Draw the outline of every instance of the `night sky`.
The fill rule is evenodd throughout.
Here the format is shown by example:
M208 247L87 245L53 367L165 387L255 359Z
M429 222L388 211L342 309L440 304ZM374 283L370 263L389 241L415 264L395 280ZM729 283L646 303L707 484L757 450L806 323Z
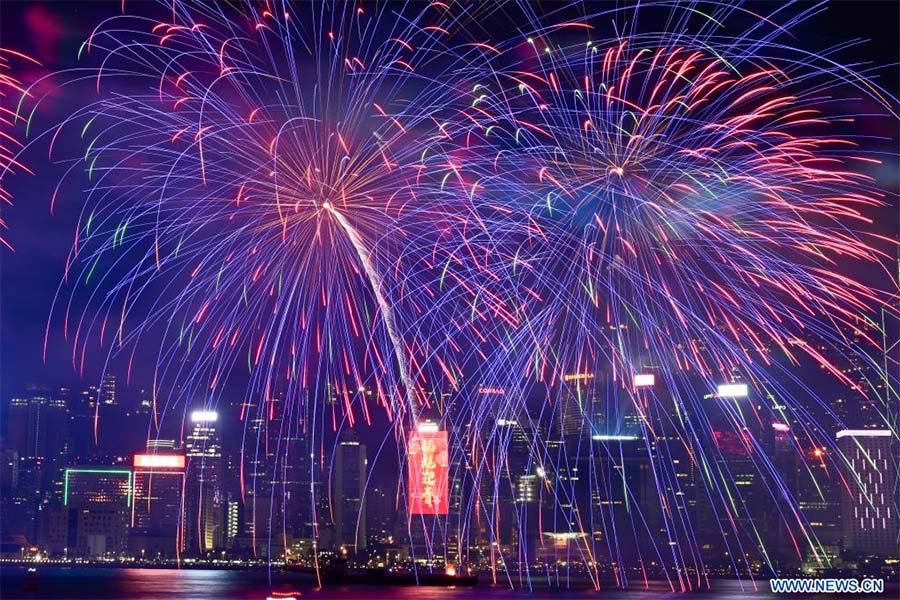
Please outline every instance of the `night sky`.
M405 495L406 427L439 420L460 482L470 478L469 520L486 506L506 528L516 518L542 536L543 520L505 514L498 485L554 486L554 529L575 532L571 514L557 524L563 491L576 512L581 492L594 508L626 502L596 502L609 474L634 469L648 505L681 487L674 448L705 459L689 491L718 511L709 482L744 485L751 464L769 493L790 490L811 451L824 469L841 456L830 452L841 429L883 427L890 395L866 394L898 376L880 367L900 364L900 343L889 359L861 339L872 333L862 320L882 318L878 301L896 297L900 230L900 1L811 3L645 0L638 9L625 2L512 2L489 5L463 0L439 22L516 56L505 72L481 54L487 44L444 41L413 17L407 30L399 25L422 5L361 15L354 1L338 8L313 26L278 8L266 17L289 34L274 51L256 7L221 16L191 6L181 23L198 46L179 47L178 34L154 28L151 58L128 46L143 44L153 23L171 22L169 0L0 1L0 46L32 56L41 66L13 61L14 74L40 98L21 160L34 174L17 172L1 181L15 203L0 206L8 249L0 245L0 447L14 442L19 415L35 421L37 399L8 408L30 383L70 387L67 464L103 464L151 447L148 439L178 440L175 448L203 467L190 442L190 411L218 410L216 439L243 500L251 470L254 520L259 486L284 478L317 495L343 466L345 447L365 445L367 485ZM97 68L109 47L77 57L91 31L123 12L146 18L112 26L111 85L101 93ZM754 536L789 495L757 493L751 491ZM80 391L115 374L119 406L89 405ZM395 75L398 54L383 49L410 34L418 73ZM253 51L238 45L232 67L223 48L246 31L259 32ZM62 281L75 238L90 212L95 229L81 234L69 284ZM861 225L848 213L882 192L885 206L861 208L874 224ZM584 92L595 73L568 66L598 69L601 46L609 48L601 83ZM374 69L346 74L345 57L357 51ZM520 124L534 127L552 141L519 142ZM494 503L482 503L480 485L494 475ZM540 187L559 164L568 185ZM900 337L898 318L886 324L887 347ZM233 69L244 78L236 88L217 89ZM549 86L506 85L526 73ZM508 101L509 114L488 113L495 96ZM743 465L741 473L721 470L728 457ZM219 122L209 117L218 100L227 108ZM861 260L868 243L883 260ZM727 383L744 386L741 395L721 391ZM3 97L4 108L15 111L19 97ZM802 460L790 464L779 440ZM707 456L722 458L711 477Z
M71 364L71 346L64 341L58 321L51 328L47 364L41 361L41 347L50 306L59 284L82 201L75 185L66 185L54 215L49 214L50 196L66 165L48 163L45 148L27 153L26 162L37 175L17 175L6 180L15 200L15 207L3 207L3 215L9 226L6 236L16 251L0 250L2 265L2 345L0 349L2 376L0 393L5 401L29 382L79 385L93 384L100 375L100 364L87 364L84 383L80 381ZM2 3L2 45L28 53L42 62L45 68L20 74L23 80L32 81L36 75L53 69L74 67L77 49L92 27L120 11L120 2L20 2L8 0ZM900 5L896 2L845 2L838 2L793 31L803 48L818 49L856 38L869 40L837 55L845 64L866 61L879 66L879 80L887 90L897 95L897 27ZM66 94L54 94L35 118L51 124L74 108ZM897 190L897 153L885 157L885 164L876 172L884 188ZM898 227L897 203L879 213L878 229L886 235L897 236ZM885 152L896 148L896 122L885 121ZM129 3L131 11L151 14L160 8L152 3ZM771 11L775 4L748 5L763 12Z

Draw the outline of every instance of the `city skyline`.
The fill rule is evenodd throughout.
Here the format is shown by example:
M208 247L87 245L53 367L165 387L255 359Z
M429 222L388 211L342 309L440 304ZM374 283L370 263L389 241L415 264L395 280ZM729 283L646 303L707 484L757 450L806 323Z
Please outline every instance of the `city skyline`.
M788 581L895 581L900 563L900 202L900 59L896 48L898 3L632 2L420 2L117 1L4 3L0 68L0 285L0 568L32 587L49 568L109 567L266 569L271 578L317 585L493 585L514 588L715 590L719 581Z
M97 385L80 391L36 385L10 400L10 417L4 443L4 481L38 481L39 494L31 499L5 496L6 513L25 516L18 524L7 517L4 529L18 528L50 557L138 557L154 560L180 560L185 557L282 560L309 560L311 548L364 560L369 545L378 564L410 557L401 540L406 534L395 488L371 473L366 448L379 442L364 430L346 428L334 435L335 446L325 459L333 465L314 474L308 470L312 461L300 460L306 451L285 453L297 475L273 478L268 454L250 471L251 483L242 487L236 464L241 454L241 443L222 444L226 415L247 409L239 403L228 406L197 405L184 414L180 436L158 436L126 446L99 442L91 453L79 456L72 451L94 444L70 434L94 436L78 422L98 407L120 423L145 424L152 410L140 388L125 394L115 375L108 375ZM623 509L632 501L647 526L648 542L663 522L655 486L650 481L653 460L666 460L676 465L670 491L685 499L676 507L695 519L712 505L703 496L700 474L680 445L678 435L658 435L650 448L638 421L621 414L611 429L597 373L579 372L564 377L569 396L540 423L524 427L516 419L499 417L480 434L488 440L496 427L506 431L492 457L501 456L509 473L500 477L501 489L486 492L481 500L521 517L486 534L451 521L463 515L461 489L477 483L465 473L478 466L456 447L447 487L452 510L444 509L447 540L457 539L455 563L479 564L470 553L481 552L490 557L490 538L509 549L517 546L539 564L572 552L571 521L561 529L554 519L570 517L575 503L550 499L588 494L581 505L592 506L593 535L603 539L603 530L617 519L625 526ZM857 409L833 422L835 447L811 448L800 460L791 450L798 422L774 422L755 435L780 471L784 485L796 499L820 548L802 556L782 553L784 570L835 568L844 556L890 557L898 519L884 493L896 486L896 471L889 461L891 431L883 429L876 413ZM119 523L97 551L77 526L67 538L58 531L65 518L54 515L54 508L80 505L78 496L91 492L83 478L95 478L102 498L110 497L110 476L124 505L93 518ZM716 433L722 464L747 500L748 524L775 506L746 446L726 430ZM883 479L875 485L873 510L882 521L877 540L858 532L854 510L863 510L867 519L870 504L840 489L834 477L818 477L808 471L839 466L836 450L852 457L848 476L866 482L868 464ZM622 468L622 480L578 486L577 465L583 460L609 464L592 472L611 474ZM711 397L745 399L753 394L746 384L722 385ZM317 488L314 504L332 516L313 520L310 504L302 499L312 481ZM721 552L705 557L705 567L726 574L731 568ZM718 525L693 531L714 548L723 529ZM479 385L472 388L477 395L504 396L505 390ZM269 503L272 486L294 486L273 505ZM646 374L635 377L636 387L652 389L660 384ZM630 542L617 537L619 553L639 548L639 536ZM593 446L586 456L572 450L583 438ZM285 554L284 544L272 546L272 538L293 539ZM283 515L282 525L267 523L270 513ZM878 454L875 462L859 459L873 448ZM371 493L377 498L371 508L360 500ZM411 466L381 469L381 473L400 473ZM244 494L262 497L264 502L239 500ZM284 442L276 436L264 435L265 444ZM848 364L848 372L865 379L859 368ZM80 526L89 531L98 526L91 520ZM553 527L535 528L540 521L556 523ZM538 443L549 435L546 445L535 455ZM459 432L450 431L450 439L460 443ZM556 460L568 454L575 465ZM156 493L146 490L156 477ZM552 495L541 488L552 482ZM265 422L278 422L278 415L271 415ZM614 490L624 484L625 496ZM45 459L50 465L35 470ZM864 444L847 445L860 438Z

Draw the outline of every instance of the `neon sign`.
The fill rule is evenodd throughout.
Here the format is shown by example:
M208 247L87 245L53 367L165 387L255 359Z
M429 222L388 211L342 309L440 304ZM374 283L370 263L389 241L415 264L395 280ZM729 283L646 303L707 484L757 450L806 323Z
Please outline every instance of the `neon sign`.
M419 515L446 515L448 511L448 479L449 461L447 432L435 430L430 427L420 427L410 435L408 449L408 488L410 492L410 514Z

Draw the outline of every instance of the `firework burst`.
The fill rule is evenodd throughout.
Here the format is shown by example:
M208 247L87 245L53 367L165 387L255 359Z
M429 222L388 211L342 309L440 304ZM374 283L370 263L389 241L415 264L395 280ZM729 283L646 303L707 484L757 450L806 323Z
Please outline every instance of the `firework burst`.
M11 101L15 98L25 98L29 96L22 81L18 79L12 71L13 62L30 63L36 65L40 63L26 55L7 48L0 48L0 100L0 124L5 129L0 134L0 203L12 206L12 195L3 184L4 179L17 171L32 172L18 160L18 154L23 145L15 134L24 123L25 119ZM12 245L2 235L3 230L7 229L7 223L0 216L0 244L12 250Z
M752 570L749 548L759 548L763 563L776 562L764 545L778 527L750 510L752 494L769 494L800 558L807 552L822 561L822 548L787 488L769 425L796 424L792 451L835 445L810 415L830 411L821 397L790 370L809 363L888 411L878 380L888 377L875 358L882 338L877 313L897 302L896 284L886 284L897 242L876 232L871 215L891 202L866 170L881 161L836 98L834 69L815 67L807 57L794 61L773 45L764 50L742 36L724 46L713 36L638 35L611 43L591 39L591 19L547 27L513 44L473 82L470 107L459 126L467 131L468 169L480 183L480 211L496 220L510 261L501 261L504 283L517 282L518 326L484 369L493 385L519 391L524 400L535 386L548 401L543 408L519 413L530 429L532 459L547 478L552 529L573 536L563 558L577 557L589 571L633 560L646 579L648 563L677 565L672 589L702 585L704 537L696 521L708 518L721 525L736 572ZM834 354L865 364L879 375L866 383L852 378ZM890 115L891 105L870 82L846 75L859 88ZM649 481L627 472L636 455L652 462L655 471ZM701 488L705 510L685 504L686 482ZM763 482L764 492L743 490L735 485L743 471ZM847 276L861 267L882 275L868 278ZM612 567L618 584L626 584L628 572ZM748 388L753 402L732 401ZM520 543L519 554L537 551Z
M77 371L98 347L105 361L124 356L130 374L140 348L155 348L152 435L198 402L214 407L237 381L245 435L241 461L272 461L287 472L291 439L304 439L301 455L326 464L331 433L372 421L373 406L383 409L403 458L407 428L428 413L451 432L452 516L415 526L429 556L467 558L470 547L484 547L492 570L530 582L535 561L584 573L597 587L606 572L620 585L662 573L676 590L708 585L707 549L729 557L735 574L777 564L764 540L786 534L797 555L824 561L822 547L786 481L783 457L833 445L821 417L839 421L823 397L796 373L811 366L858 393L883 399L874 383L851 377L832 351L872 368L892 391L893 382L867 353L882 346L874 314L897 303L897 287L886 272L897 243L878 234L871 216L891 203L869 171L881 158L840 99L853 92L894 122L893 103L872 81L825 58L785 47L776 39L808 13L781 25L726 3L709 13L646 2L640 10L664 10L671 31L641 33L635 8L586 11L562 7L540 16L525 2L516 13L435 3L420 6L254 3L224 6L174 2L164 22L121 16L99 26L81 48L91 65L67 83L97 98L45 135L55 156L58 139L80 134L87 151L73 160L66 182L85 173L89 187L60 295L47 335L60 320ZM740 35L720 33L731 13L755 23ZM484 22L521 24L513 38L487 34ZM768 497L778 516L751 514L754 494ZM598 24L609 16L631 24L602 37Z

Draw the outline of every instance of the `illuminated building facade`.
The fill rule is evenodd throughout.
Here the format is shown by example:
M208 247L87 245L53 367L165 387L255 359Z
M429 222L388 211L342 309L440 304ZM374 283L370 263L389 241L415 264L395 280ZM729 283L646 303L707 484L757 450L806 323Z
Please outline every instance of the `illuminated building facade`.
M143 558L173 558L178 556L182 542L182 494L185 478L185 456L181 454L152 453L134 455L133 490L133 498L131 514L131 529L129 535L129 549L135 556Z
M410 515L447 515L449 503L448 482L448 474L449 460L447 431L439 431L437 423L420 423L411 435L408 443L410 510Z
M337 550L345 549L350 552L366 549L367 537L365 498L366 490L367 462L366 446L360 443L355 435L345 432L338 443L335 459L334 492L333 500L335 532L335 545Z
M205 555L224 546L224 517L225 501L222 487L223 463L221 436L218 425L218 413L211 410L195 410L189 415L190 433L186 436L184 445L187 463L184 499L184 551L189 554Z
M836 437L848 470L850 491L843 494L843 526L845 550L861 554L896 558L900 553L898 543L897 486L897 474L892 451L893 435L890 430L882 429L840 430Z
M63 503L66 510L67 550L68 556L79 556L88 558L113 557L119 556L126 550L129 521L132 507L132 495L133 475L131 470L105 467L72 467L65 470Z

